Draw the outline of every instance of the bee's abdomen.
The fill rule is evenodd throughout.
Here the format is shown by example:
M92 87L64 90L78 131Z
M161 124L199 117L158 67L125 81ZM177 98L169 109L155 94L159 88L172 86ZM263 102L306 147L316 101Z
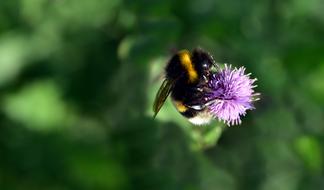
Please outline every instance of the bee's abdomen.
M187 118L191 118L196 116L197 114L197 110L195 110L187 106L181 101L177 100L173 100L173 102L178 112L180 113Z
M173 100L175 106L179 113L183 115L185 117L192 123L196 125L204 125L210 123L210 121L212 118L211 113L210 115L206 109L200 110L196 110L187 106L183 103L180 101Z

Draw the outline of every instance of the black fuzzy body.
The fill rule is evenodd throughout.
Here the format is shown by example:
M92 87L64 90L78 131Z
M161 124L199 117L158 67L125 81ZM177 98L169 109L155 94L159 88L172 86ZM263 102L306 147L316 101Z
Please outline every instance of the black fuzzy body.
M189 80L188 69L181 64L181 59L179 53L175 54L171 59L168 64L165 70L167 79L174 81L174 84L171 93L171 97L174 102L180 103L186 107L186 111L179 111L180 109L177 108L179 112L184 116L190 119L196 116L201 112L205 110L205 106L206 101L203 96L210 74L211 67L215 64L211 56L205 51L201 49L194 49L190 54L190 59L194 70L198 75L196 80L192 81Z

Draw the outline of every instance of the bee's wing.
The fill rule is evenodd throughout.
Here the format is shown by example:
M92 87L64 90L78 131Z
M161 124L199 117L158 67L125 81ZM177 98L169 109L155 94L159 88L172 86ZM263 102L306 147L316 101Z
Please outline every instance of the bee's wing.
M158 93L156 95L153 107L154 115L153 117L155 118L161 108L169 95L173 87L174 83L175 82L167 79L165 79L162 84L158 91Z

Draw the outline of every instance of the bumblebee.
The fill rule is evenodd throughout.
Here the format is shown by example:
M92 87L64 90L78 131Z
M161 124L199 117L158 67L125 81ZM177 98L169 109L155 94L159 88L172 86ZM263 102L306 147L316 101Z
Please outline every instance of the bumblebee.
M203 93L208 89L206 88L212 67L216 66L215 62L210 54L200 48L197 48L192 51L182 50L173 55L167 64L165 71L165 78L156 95L153 107L154 117L155 118L161 108L169 95L171 94L171 98L174 105L178 112L188 119L192 124L201 125L209 123L212 117L208 112L206 106L209 102L203 97Z

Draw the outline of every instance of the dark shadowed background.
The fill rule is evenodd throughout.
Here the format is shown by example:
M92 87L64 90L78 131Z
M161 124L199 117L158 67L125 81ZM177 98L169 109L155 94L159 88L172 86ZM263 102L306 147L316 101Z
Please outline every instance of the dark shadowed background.
M202 0L178 1L162 0L0 0L0 190L104 190L108 189L171 190L303 190L324 188L324 51L324 3L320 0L270 0L224 1ZM258 78L256 91L261 92L261 100L256 103L256 110L249 111L241 126L228 127L216 121L208 126L193 126L177 113L169 100L159 113L156 120L152 119L152 102L161 82L164 66L174 51L185 48L190 49L199 46L213 54L218 63L229 63L237 67L245 66L252 76Z

